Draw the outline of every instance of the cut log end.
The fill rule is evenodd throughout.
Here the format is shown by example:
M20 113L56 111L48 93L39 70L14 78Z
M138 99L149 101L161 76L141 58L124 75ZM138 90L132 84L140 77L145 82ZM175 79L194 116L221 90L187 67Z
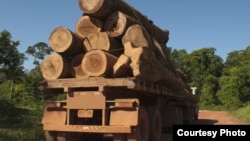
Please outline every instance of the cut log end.
M65 52L71 44L73 39L71 33L67 28L63 27L59 27L55 29L54 29L51 34L49 38L49 43L52 49L55 51L59 53Z
M103 4L103 2L106 0L79 0L78 2L79 6L81 9L83 11L87 13L94 13L98 11Z
M55 53L44 59L40 66L40 69L42 73L44 79L49 80L53 80L67 76L69 76L70 71L68 71L70 67L68 65L71 63L65 58L64 58L60 55L56 53Z
M83 58L85 54L83 53L78 55L77 55L72 58L71 65L72 68L71 71L72 76L76 78L87 78L88 76L82 69L81 65Z
M84 38L91 34L99 32L101 32L102 28L103 28L104 22L100 19L87 15L83 15L77 22L75 27L76 33L76 34L82 38Z
M114 76L117 77L126 77L133 76L131 67L129 66L131 62L130 58L127 56L123 54L121 55L120 55L117 61L114 65L113 68Z
M115 12L108 17L105 23L104 27L108 34L112 37L117 37L123 35L126 29L127 21L126 17L123 13L118 11L119 12Z
M106 52L99 50L93 50L86 53L84 58L82 62L82 68L85 73L90 76L100 76L107 75L107 76L112 74L112 67L116 61L117 59L118 58Z

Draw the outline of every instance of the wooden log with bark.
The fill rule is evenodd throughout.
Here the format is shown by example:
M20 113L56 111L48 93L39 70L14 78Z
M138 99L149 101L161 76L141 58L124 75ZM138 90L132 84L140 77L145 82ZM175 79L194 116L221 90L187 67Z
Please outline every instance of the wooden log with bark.
M133 73L133 76L137 77L143 80L155 83L160 83L172 88L179 89L183 89L184 87L183 82L177 77L176 76L174 72L160 63L154 53L149 48L143 47L133 47L133 46L130 42L126 42L124 45L124 54L129 57L130 57L131 61L130 65L132 69Z
M69 29L65 27L61 26L56 28L51 32L49 39L49 43L51 48L56 52L60 54L66 55L69 56L73 56L80 53L84 52L82 41L82 39L75 33Z
M131 66L130 68L130 64L131 62L130 57L126 56L125 54L121 54L116 62L113 67L114 77L128 77L133 76Z
M122 43L124 44L127 42L131 42L132 46L137 47L147 47L151 49L155 54L157 58L164 66L168 66L169 62L170 62L168 58L169 56L169 54L167 54L167 48L160 45L157 41L152 39L145 29L141 25L137 24L135 24L128 27L126 32L122 38Z
M53 53L45 58L40 65L40 68L43 78L47 80L54 80L60 78L68 78L72 77L71 72L70 60L67 57L57 53Z
M126 31L129 26L138 23L138 21L132 17L129 16L120 11L115 11L117 12L114 12L110 15L109 15L105 21L104 26L104 30L112 37L122 37Z
M166 44L168 41L169 37L169 32L166 28L166 30L163 30L157 26L150 20L144 15L124 1L122 0L97 0L93 1L89 0L79 0L78 2L81 10L86 13L100 18L105 19L112 13L116 11L120 11L140 21L140 24L143 25L150 35L154 38L160 43Z
M135 47L153 47L152 39L151 38L147 32L142 26L138 24L134 24L134 25L129 26L126 31L123 37L122 36L122 41L123 45L127 43L125 42L129 42Z
M101 50L92 50L88 52L87 52L84 57L82 63L82 69L87 75L92 76L104 76L109 77L113 75L113 66L117 60L117 57L106 52Z
M83 70L81 66L82 66L82 61L85 54L86 53L81 53L83 54L79 54L73 57L71 63L71 73L74 78L87 78L89 77Z
M75 26L76 34L82 38L84 38L91 34L98 33L96 32L101 32L103 30L104 22L104 21L98 18L94 17L93 16L84 14L82 17L80 17Z
M86 50L86 51L97 50L95 49L104 50L118 57L118 56L122 54L123 50L123 46L120 41L115 39L116 38L112 38L106 33L108 32L96 32L98 33L94 33L86 37L86 38L83 42L84 46Z

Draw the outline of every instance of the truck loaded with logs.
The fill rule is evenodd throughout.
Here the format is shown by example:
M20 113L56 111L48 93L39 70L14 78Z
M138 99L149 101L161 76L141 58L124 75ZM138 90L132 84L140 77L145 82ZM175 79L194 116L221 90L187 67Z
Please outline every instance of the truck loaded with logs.
M66 95L65 100L59 101L46 101L42 122L47 141L55 141L59 140L68 141L89 141L98 140L107 134L111 135L114 141L160 141L163 134L170 133L174 124L191 124L198 116L198 112L197 105L199 100L187 83L187 76L170 62L170 50L166 45L169 38L169 34L168 30L163 30L158 27L144 15L123 0L79 0L78 3L80 8L83 12L75 25L75 32L63 26L56 27L51 33L49 39L49 44L54 52L48 56L41 62L40 67L41 72L44 79L40 86L40 90L46 93L60 93Z

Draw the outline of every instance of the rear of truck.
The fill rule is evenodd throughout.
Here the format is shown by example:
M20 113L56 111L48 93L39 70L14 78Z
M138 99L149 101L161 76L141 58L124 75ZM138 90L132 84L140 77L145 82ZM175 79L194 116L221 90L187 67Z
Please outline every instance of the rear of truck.
M194 108L195 104L191 104L184 100L184 95L177 91L163 87L159 85L149 83L133 78L111 78L93 77L95 78L81 79L58 79L44 82L41 88L45 91L55 91L66 95L66 99L62 101L49 101L45 102L45 107L42 122L44 131L46 132L47 141L65 140L69 141L74 140L101 140L108 135L114 140L129 141L140 141L141 139L160 141L162 133L170 131L167 127L171 127L176 121L178 113L182 113L182 109L189 108L188 112ZM178 121L181 125L185 118L179 118Z

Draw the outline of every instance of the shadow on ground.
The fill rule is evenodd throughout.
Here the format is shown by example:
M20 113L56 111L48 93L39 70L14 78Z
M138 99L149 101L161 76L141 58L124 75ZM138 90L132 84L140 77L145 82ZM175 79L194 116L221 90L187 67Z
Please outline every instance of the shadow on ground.
M205 119L198 119L197 122L196 120L194 124L198 125L202 124L203 125L213 125L218 122L217 120Z

